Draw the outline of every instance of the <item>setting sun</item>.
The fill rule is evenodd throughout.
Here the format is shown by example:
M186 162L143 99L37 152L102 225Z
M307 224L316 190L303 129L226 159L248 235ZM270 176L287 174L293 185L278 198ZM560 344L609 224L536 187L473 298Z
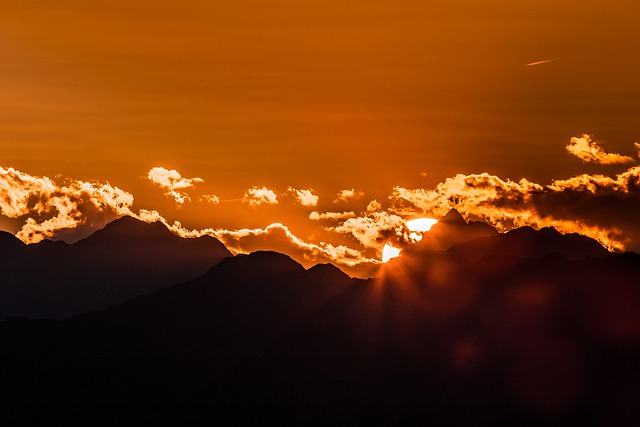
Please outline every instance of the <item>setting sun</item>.
M402 250L399 248L394 247L387 243L384 247L382 251L382 262L386 263L387 262L391 259L395 258L399 256Z
M416 242L422 240L422 233L429 231L433 225L437 223L438 221L432 218L415 218L417 219L410 220L405 223L405 225L410 232L410 238Z
M422 234L430 230L432 226L439 221L432 218L416 218L406 222L404 225L410 231L409 238L412 243L416 243L422 240ZM382 250L382 261L385 263L394 258L398 257L403 249L395 247L388 243L386 243Z

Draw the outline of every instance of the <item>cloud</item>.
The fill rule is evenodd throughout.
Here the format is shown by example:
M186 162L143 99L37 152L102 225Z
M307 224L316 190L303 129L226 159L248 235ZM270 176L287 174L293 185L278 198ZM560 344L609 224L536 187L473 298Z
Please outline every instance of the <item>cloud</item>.
M345 190L341 190L337 195L337 199L332 203L338 203L342 202L344 203L348 203L350 199L357 199L363 196L365 194L364 193L360 191L356 191L355 189L343 189Z
M13 169L0 167L0 214L24 222L16 236L27 243L35 243L47 238L55 238L68 231L82 237L125 214L146 222L162 222L174 233L186 238L210 235L219 239L234 253L247 253L258 250L275 250L288 254L307 267L319 263L333 263L356 275L367 276L372 274L380 263L375 259L368 258L363 251L345 246L322 242L312 243L306 242L293 234L286 226L280 223L274 223L263 229L245 229L235 230L217 229L187 230L177 221L170 223L156 210L140 209L137 213L132 210L134 199L133 195L107 183L76 181L72 180L62 186L47 177L36 177ZM247 203L272 203L276 201L275 193L265 188L248 190L246 197L252 197ZM85 226L91 228L83 233L80 229Z
M367 248L381 249L390 238L397 238L401 236L405 221L403 217L395 214L389 213L385 211L379 211L375 212L367 212L365 216L347 219L339 226L328 228L336 233L352 235L361 245Z
M177 170L169 170L162 167L154 167L148 171L146 179L165 190L164 196L173 198L178 205L181 205L190 200L189 196L186 192L178 190L183 190L193 188L195 183L203 182L202 178L184 178Z
M130 215L136 218L148 223L159 222L163 222L165 225L168 224L164 217L157 211L153 210L141 209L137 215ZM189 237L188 235L184 237Z
M594 238L610 249L620 250L627 249L640 250L640 227L637 223L637 214L640 210L640 167L634 167L614 177L599 175L581 175L563 180L556 180L546 186L523 179L516 182L489 174L457 175L437 185L433 190L396 187L390 197L391 211L402 216L413 214L437 217L445 215L450 209L455 208L467 218L487 222L503 232L519 226L530 226L537 228L551 226L563 233L578 233Z
M320 262L335 262L339 264L352 266L359 263L377 261L367 259L360 251L343 246L336 246L323 242L316 244L306 242L294 235L287 227L280 223L273 223L263 229L252 229L230 230L219 229L215 230L203 230L203 234L209 234L221 240L230 250L241 253L246 253L258 250L282 250L286 253L291 254L297 252L302 255L302 259L313 264Z
M252 207L254 207L265 204L271 205L278 204L277 195L271 190L264 187L260 188L256 187L252 187L246 191L241 201L248 204Z
M304 189L300 190L289 187L288 192L294 196L299 203L303 206L307 206L309 207L316 206L320 198L316 195L314 195L311 189Z
M220 200L218 196L212 195L202 195L199 199L200 201L215 205L220 203Z
M636 151L637 156L640 158L640 143L636 143L638 142L634 143L634 147Z
M585 162L590 162L609 165L610 164L620 164L629 163L634 161L633 157L612 153L606 153L599 145L599 141L592 140L591 136L587 134L584 134L580 137L572 137L569 144L566 147L567 151L579 158Z
M162 221L175 233L184 237L215 236L237 254L260 250L276 250L287 254L307 266L319 262L331 262L354 274L368 275L379 262L371 258L388 242L399 248L415 240L406 226L406 220L418 217L441 217L454 207L467 219L485 221L503 232L521 226L543 227L552 226L564 233L576 232L594 238L610 249L640 251L640 223L636 220L640 208L640 167L632 167L617 175L613 176L583 174L542 184L525 179L514 181L486 173L453 176L430 188L412 188L396 187L385 201L371 200L362 212L311 212L308 219L334 221L331 227L322 227L323 233L315 233L306 241L295 235L283 223L275 222L266 228L231 230L212 228L187 230L179 222L169 223L157 210L147 209L133 210L133 195L108 183L69 180L59 183L47 177L37 177L9 168L0 168L0 213L19 226L16 235L25 242L32 243L47 238L62 238L67 241L88 235L92 231L121 216L128 215L147 222ZM279 203L275 192L266 188L251 187L241 200L251 206ZM193 185L194 179L186 179L172 174L174 192ZM296 190L290 187L287 191L303 204L304 196L315 196L311 190ZM352 189L339 192L345 201L363 194ZM204 195L201 200L213 203L220 202L215 195Z
M382 204L376 200L374 200L370 202L366 208L366 211L369 212L373 212L382 210Z
M288 255L307 268L319 263L332 263L339 266L350 274L362 277L370 277L375 274L381 262L376 259L368 258L362 251L342 245L335 245L324 242L312 243L306 242L295 235L284 225L280 223L273 223L264 228L231 230L210 228L199 230L187 230L178 222L169 225L162 217L160 221L176 234L186 238L192 238L207 235L217 238L234 254L243 253L248 253L261 250L271 250L280 252Z
M353 211L347 212L329 212L321 213L314 211L309 215L309 219L315 221L328 219L331 220L339 220L356 217L356 215Z
M54 236L58 231L66 229L77 229L85 225L93 228L97 228L122 215L134 215L131 209L133 198L131 194L105 183L77 181L72 180L61 186L49 178L32 176L14 169L0 167L0 213L9 218L13 218L24 222L16 236L27 243L34 243Z

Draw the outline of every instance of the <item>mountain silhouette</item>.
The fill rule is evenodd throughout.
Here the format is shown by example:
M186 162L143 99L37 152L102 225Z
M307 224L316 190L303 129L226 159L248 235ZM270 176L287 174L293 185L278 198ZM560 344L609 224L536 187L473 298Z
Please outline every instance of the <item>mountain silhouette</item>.
M442 218L437 223L433 225L429 231L423 234L423 239L415 246L414 250L445 250L456 244L468 241L478 237L491 236L498 234L496 230L488 224L480 222L471 222L467 223L462 216L457 210L452 209Z
M45 240L37 244L26 245L8 233L0 235L0 246L2 277L0 281L0 319L12 316L35 318L62 318L81 312L105 308L138 295L151 292L166 286L200 276L223 258L231 255L224 245L212 237L206 236L195 239L185 239L173 234L161 223L148 224L129 217L122 217L87 238L72 245Z
M0 321L2 351L0 402L5 418L14 424L105 424L145 422L157 425L194 424L378 425L401 424L452 425L637 425L640 420L640 280L640 256L634 253L616 254L602 253L591 240L550 230L524 230L471 240L444 251L422 251L410 255L407 261L388 268L382 277L367 280L350 278L332 265L318 265L307 270L285 255L267 251L226 258L198 278L153 292L101 311L80 314L63 321ZM481 251L464 265L450 264L448 269L429 269L434 254L467 253Z
M537 230L530 227L521 227L505 233L489 232L487 228L477 223L466 224L461 216L456 212L452 211L446 216L452 219L436 232L441 233L449 230L455 237L448 240L449 244L459 239L464 242L452 244L445 250L429 250L424 247L434 247L429 243L423 245L419 244L405 249L402 257L391 260L388 268L399 265L403 268L416 268L422 270L437 271L456 270L477 262L486 256L504 256L514 258L536 258L551 254L558 254L570 260L579 260L590 256L597 257L603 257L610 253L600 243L593 239L576 233L563 235L550 226ZM428 231L422 240L426 240L432 231ZM433 240L443 240L436 236Z

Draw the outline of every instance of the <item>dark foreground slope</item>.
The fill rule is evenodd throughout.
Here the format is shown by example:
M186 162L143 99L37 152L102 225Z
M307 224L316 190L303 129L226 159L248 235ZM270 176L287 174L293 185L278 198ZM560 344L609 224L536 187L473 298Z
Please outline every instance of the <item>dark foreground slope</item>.
M432 271L426 257L421 265L414 256L409 264L398 263L378 280L350 279L334 267L322 265L306 270L284 255L265 252L225 259L203 277L135 299L104 311L79 315L64 321L16 321L0 323L1 360L0 369L2 415L13 424L122 424L140 422L152 424L264 424L270 421L300 425L318 424L529 425L638 425L640 400L640 257L633 253L570 260L555 253L530 258L506 250L459 269ZM539 247L545 235L532 233L527 247Z
M222 259L232 255L222 243L209 236L196 239L183 239L173 234L161 223L148 224L129 217L124 217L109 224L89 237L72 245L46 240L38 244L26 245L8 233L0 233L0 319L15 316L31 318L61 318L85 311L103 309L132 297L200 276Z

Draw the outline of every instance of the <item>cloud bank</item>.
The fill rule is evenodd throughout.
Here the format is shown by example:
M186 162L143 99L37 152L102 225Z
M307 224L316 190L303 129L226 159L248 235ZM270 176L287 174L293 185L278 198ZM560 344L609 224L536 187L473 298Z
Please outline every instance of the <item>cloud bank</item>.
M441 218L454 208L469 220L482 221L491 225L501 232L524 226L530 226L534 228L553 227L563 233L580 233L596 240L609 249L618 251L629 250L640 251L640 225L636 219L640 209L640 167L632 167L613 177L597 174L591 175L585 174L541 184L524 179L513 181L487 173L475 174L459 174L440 183L433 189L395 187L388 199L389 207L384 210L381 203L376 200L370 202L365 212L356 217L347 219L336 226L328 229L337 233L351 235L360 245L381 251L387 241L397 242L401 244L412 243L412 237L405 224L407 219L418 217ZM579 138L571 138L570 147L583 158L603 164L630 162L633 158L605 152L586 134ZM634 147L640 151L640 144L635 142Z
M151 209L133 209L134 195L104 182L90 182L71 180L58 183L47 177L38 177L10 168L0 168L0 214L18 225L16 236L28 244L47 238L71 241L85 236L120 216L128 215L147 222L161 221L175 233L184 237L211 235L222 241L232 252L243 253L258 250L276 250L287 254L306 265L321 262L329 262L361 272L377 264L385 243L406 244L416 241L416 234L407 228L407 220L426 217L439 219L455 208L468 220L486 222L502 232L521 226L539 228L551 226L563 233L579 233L593 238L611 250L633 250L640 253L640 223L637 218L640 207L640 165L613 176L598 174L584 174L543 184L524 179L513 181L487 173L454 175L431 188L408 188L397 186L386 199L371 200L362 212L311 212L305 220L310 230L317 226L321 233L309 232L309 238L300 238L279 220L263 228L227 230L222 228L186 229L177 221L170 223L159 211ZM173 199L179 201L171 194L192 187L200 178L183 178L179 173L161 168L152 168L149 179L166 190ZM249 188L241 200L250 207L279 204L276 193L264 186ZM311 190L299 190L289 187L285 194L293 197L300 206L316 206L318 200ZM340 191L341 203L363 195L353 189ZM200 201L216 204L220 202L215 195L202 195ZM329 221L329 225L308 225L322 220Z
M134 215L131 209L134 200L133 195L107 183L89 182L72 180L60 186L49 178L32 176L14 169L0 167L0 213L6 217L24 221L16 236L27 243L34 243L54 236L58 230L78 228L86 224L97 228L118 217L125 215Z
M400 214L418 213L427 216L441 217L453 207L469 219L485 221L503 232L516 227L529 226L536 228L551 226L563 233L578 233L594 238L611 250L638 249L640 245L639 229L634 218L640 208L640 167L634 167L614 177L599 175L581 175L563 180L556 180L548 185L542 185L523 179L517 182L502 179L490 174L457 175L439 184L433 190L396 187L390 197L393 211Z

